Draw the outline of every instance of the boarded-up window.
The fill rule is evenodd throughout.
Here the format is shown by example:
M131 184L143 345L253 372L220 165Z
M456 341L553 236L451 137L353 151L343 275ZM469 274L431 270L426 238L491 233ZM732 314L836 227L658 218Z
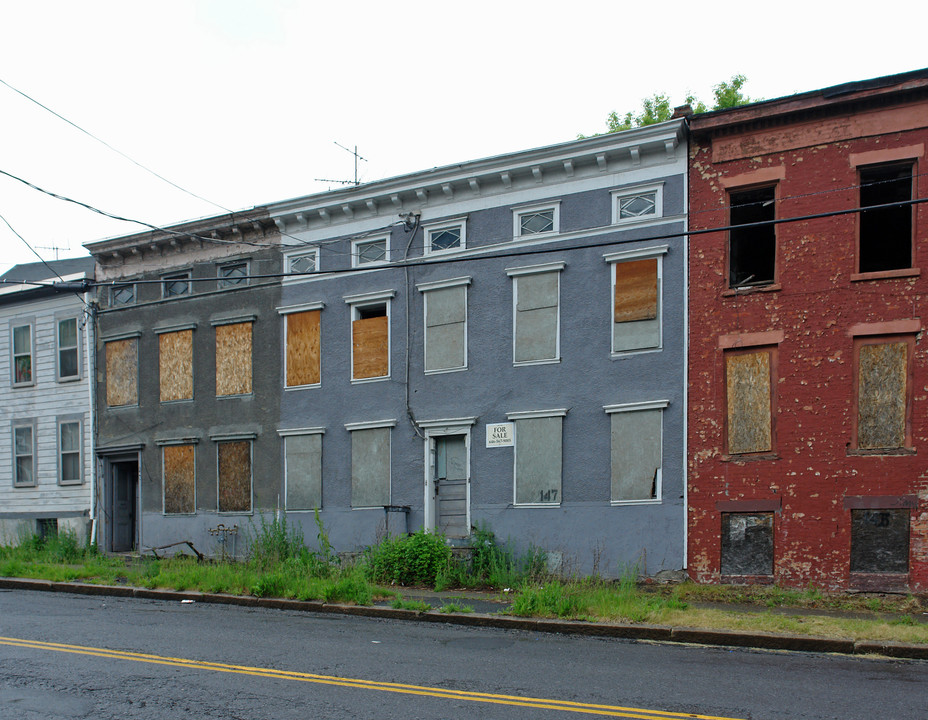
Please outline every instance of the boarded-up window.
M159 337L160 401L165 402L180 400L188 400L193 398L193 332L190 328L182 331L161 333Z
M861 449L882 449L903 448L906 443L906 427L908 396L907 386L909 342L903 340L896 342L882 342L862 341L858 346L858 390L857 447Z
M611 415L611 476L612 488L611 497L613 502L647 500L660 497L662 451L661 446L662 409L650 409L627 412L616 412Z
M728 453L733 454L768 452L773 450L771 411L771 350L753 352L731 352L726 354L727 412Z
M352 379L362 379L388 376L390 371L389 354L389 316L387 303L379 303L372 305L352 307Z
M851 547L850 572L889 573L908 573L910 509L853 509L851 513Z
M216 326L216 395L220 396L248 394L252 392L252 321Z
M559 314L558 310L559 298L559 272L543 272L539 273L515 276L514 351L514 363L555 360L559 358Z
M639 260L616 262L614 274L613 313L613 351L618 352L656 347L660 345L659 299L660 295L660 261L657 257Z
M252 485L251 440L239 440L218 443L218 512L250 512L252 508Z
M106 369L106 391L107 405L112 407L138 404L138 338L129 338L121 340L110 341L105 343Z
M517 419L515 425L515 504L559 504L561 500L562 456L562 416Z
M286 386L291 387L316 384L320 383L320 328L321 310L290 313L285 316L286 330Z
M385 428L352 430L351 506L355 508L381 507L390 504L391 464L391 428Z
M285 436L286 510L310 510L322 507L322 434L315 434Z
M459 286L430 290L424 294L425 300L425 371L437 371L466 367L466 285Z
M195 446L191 444L180 444L163 446L163 480L164 514L190 514L195 513Z
M721 561L721 574L730 576L759 575L773 575L773 513L722 513Z

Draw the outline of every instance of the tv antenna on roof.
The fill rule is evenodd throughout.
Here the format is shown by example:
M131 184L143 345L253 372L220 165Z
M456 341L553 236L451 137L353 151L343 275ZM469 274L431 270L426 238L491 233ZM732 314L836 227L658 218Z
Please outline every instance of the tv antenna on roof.
M59 252L63 250L68 250L70 247L60 247L56 245L50 246L36 246L36 249L40 249L49 250L54 252L54 256L55 261L59 260Z
M359 155L357 151L357 145L355 145L353 150L350 149L342 145L336 141L333 141L337 146L345 150L354 156L354 180L335 180L319 178L315 178L316 181L334 183L357 186L360 184L358 176L358 159L367 162L367 159Z

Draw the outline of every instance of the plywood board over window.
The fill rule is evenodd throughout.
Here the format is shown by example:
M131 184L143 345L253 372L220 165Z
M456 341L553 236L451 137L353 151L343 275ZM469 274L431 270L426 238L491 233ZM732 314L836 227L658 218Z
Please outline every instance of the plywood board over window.
M727 353L726 358L728 451L733 454L768 452L773 450L771 419L771 351L764 350L759 352L737 353Z
M193 399L193 333L191 329L173 332L162 333L159 337L160 398L161 402Z
M252 508L252 486L251 441L247 440L223 442L218 444L218 512L250 512Z
M251 321L216 326L216 395L221 396L248 394L252 392L252 323Z
M906 435L908 353L908 342L864 344L859 345L858 368L858 419L857 442L860 449L902 448L905 444Z
M321 310L304 311L286 314L286 386L290 387L316 384L320 383L320 328Z
M639 260L616 263L615 269L616 279L616 288L614 308L614 322L621 323L653 319L657 317L657 268L658 262L657 257Z
M385 314L381 316L355 319L352 324L353 360L353 378L358 379L388 376L389 372L389 320Z
M126 339L110 341L105 343L106 389L107 405L112 407L138 404L138 338L128 338Z
M195 447L192 443L163 446L163 478L164 514L191 514L195 512Z

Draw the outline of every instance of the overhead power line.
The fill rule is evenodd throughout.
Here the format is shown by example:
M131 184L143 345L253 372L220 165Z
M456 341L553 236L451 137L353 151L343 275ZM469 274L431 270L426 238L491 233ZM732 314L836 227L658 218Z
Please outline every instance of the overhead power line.
M137 161L131 157L57 112L0 78L0 83L53 115L127 160L148 173L186 194L208 204L230 213L234 211L186 189Z

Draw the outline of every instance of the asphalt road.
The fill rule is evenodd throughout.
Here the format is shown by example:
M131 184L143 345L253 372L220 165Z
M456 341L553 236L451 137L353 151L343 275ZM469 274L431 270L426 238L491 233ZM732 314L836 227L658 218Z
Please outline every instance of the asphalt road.
M566 718L588 716L663 718L693 717L760 719L839 718L843 720L924 720L928 715L928 666L926 662L671 645L408 622L202 604L93 597L22 591L0 591L0 718L301 718Z

